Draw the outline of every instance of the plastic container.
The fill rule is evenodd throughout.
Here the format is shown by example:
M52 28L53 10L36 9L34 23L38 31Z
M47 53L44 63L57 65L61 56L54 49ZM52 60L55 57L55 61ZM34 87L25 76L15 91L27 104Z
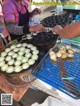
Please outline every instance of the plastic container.
M29 26L33 26L33 18L31 16L29 19Z
M40 24L40 15L38 14L36 15L34 15L33 18L33 24L35 25Z
M56 13L59 15L63 13L63 7L60 0L59 0L57 5L56 8Z
M33 26L39 24L40 24L40 15L38 14L36 15L35 15L29 19L29 26Z

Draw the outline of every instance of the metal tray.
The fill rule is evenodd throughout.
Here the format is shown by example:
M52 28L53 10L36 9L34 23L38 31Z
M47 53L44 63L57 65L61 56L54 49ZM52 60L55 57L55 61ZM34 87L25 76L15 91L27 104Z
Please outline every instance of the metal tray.
M46 54L46 55L35 69L34 71L33 69L32 75L37 78L47 83L57 89L76 99L80 99L80 47L76 48L73 47L75 51L74 57L73 59L69 61L65 60L60 60L54 63L50 60L49 53Z

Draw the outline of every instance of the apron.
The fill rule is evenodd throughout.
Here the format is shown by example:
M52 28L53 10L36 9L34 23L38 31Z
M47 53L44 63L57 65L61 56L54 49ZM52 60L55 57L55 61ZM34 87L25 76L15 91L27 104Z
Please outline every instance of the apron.
M29 12L30 11L26 10L26 13L22 14L19 12L18 11L19 15L19 21L18 26L22 26L27 25L29 26ZM10 34L11 38L11 40L12 40L22 37L24 35L18 35ZM26 7L25 6L25 8L26 8Z

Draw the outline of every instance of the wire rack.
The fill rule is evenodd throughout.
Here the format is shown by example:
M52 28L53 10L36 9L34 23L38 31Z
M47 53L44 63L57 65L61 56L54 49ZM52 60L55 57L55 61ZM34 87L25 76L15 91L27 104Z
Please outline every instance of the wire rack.
M80 97L80 51L79 53L80 48L76 49L78 48L75 48L75 52L74 57L72 60L60 60L54 63L52 62L51 61L48 52L46 55L39 64L33 72L32 71L33 76L34 76L39 79L47 83L57 89L63 92L76 99L79 99Z

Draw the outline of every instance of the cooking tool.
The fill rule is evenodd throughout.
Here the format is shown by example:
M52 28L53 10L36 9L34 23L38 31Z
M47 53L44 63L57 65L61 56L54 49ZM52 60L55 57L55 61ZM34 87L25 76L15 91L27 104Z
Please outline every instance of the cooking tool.
M68 74L67 70L64 64L64 61L63 60L59 60L58 63L59 70L60 72L61 78L63 82L66 87L66 90L69 92L75 94L73 95L77 94L77 96L80 96L80 92L76 90L78 89L77 88L75 84L73 84L75 83L70 80L73 80L75 76L73 77L69 77ZM74 91L75 89L75 93Z
M38 58L33 65L29 66L29 68L28 69L24 69L21 71L17 73L16 72L8 73L4 72L6 71L0 71L3 73L7 75L11 74L9 75L13 74L12 75L20 73L24 73L22 72L27 71L31 69L32 69L32 66L33 68L35 64L38 63L39 59L39 58ZM5 59L6 65L8 63ZM10 46L11 45L6 46L9 48ZM39 52L38 57L40 56L40 54ZM12 65L13 67L15 66L13 65ZM17 43L16 40L15 42ZM12 43L14 43L13 41ZM14 61L16 61L15 59ZM30 43L29 42L29 44L30 44ZM7 54L7 56L8 56L8 55Z
M56 42L58 38L58 35L52 33L54 32L50 31L48 32L40 32L36 34L38 35L34 36L32 34L32 39L27 39L26 35L25 37L26 38L21 40L24 42L28 42L33 44L39 47L41 50L46 51L50 49Z
M44 54L45 53L40 52L39 57L39 58L34 65L30 67L26 70L21 71L23 72L18 73L6 74L5 72L5 75L7 79L8 82L13 85L19 87L20 86L24 86L29 83L33 81L34 80L36 79L31 75L32 70L38 65Z
M43 55L42 51L40 51L38 60L36 61L34 65L30 66L27 70L24 70L18 73L13 73L9 74L1 71L6 77L6 80L11 84L18 87L20 86L24 86L29 83L33 81L35 78L31 75L31 71L35 68L40 61L42 57L44 54ZM9 45L8 43L7 47L10 47L10 45L18 43L17 40L12 41Z
M69 60L58 60L57 62L53 62L51 61L48 53L46 55L43 59L35 69L32 73L33 75L34 76L39 79L47 83L57 89L63 92L76 99L80 99L80 52L78 51L80 48L79 46L79 48L75 48L73 45L73 47L75 51L74 58Z
M74 17L73 13L71 17L71 12L70 14L66 13L65 15L53 15L49 17L45 18L41 21L42 25L46 27L54 27L56 25L61 25L63 27L67 26L66 25L71 23L74 18Z

